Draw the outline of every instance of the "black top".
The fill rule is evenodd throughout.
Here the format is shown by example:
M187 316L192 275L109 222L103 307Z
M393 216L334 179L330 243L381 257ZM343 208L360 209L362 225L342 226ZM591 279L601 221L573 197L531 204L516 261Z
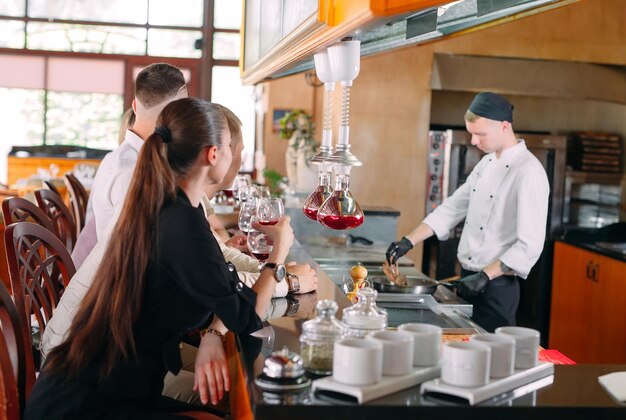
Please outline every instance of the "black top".
M167 370L177 374L181 366L179 344L185 332L208 324L215 313L230 330L238 334L246 334L261 328L261 322L255 311L256 294L239 280L234 266L227 264L204 216L202 209L193 207L184 193L179 191L176 199L165 204L161 211L158 224L153 232L153 246L145 277L145 287L142 306L135 328L135 339L138 355L137 360L121 362L105 380L98 382L97 377L103 362L99 356L74 380L64 382L62 375L41 374L29 399L25 419L80 418L135 418L167 418L167 416L153 411L189 409L189 407L161 396L163 380Z

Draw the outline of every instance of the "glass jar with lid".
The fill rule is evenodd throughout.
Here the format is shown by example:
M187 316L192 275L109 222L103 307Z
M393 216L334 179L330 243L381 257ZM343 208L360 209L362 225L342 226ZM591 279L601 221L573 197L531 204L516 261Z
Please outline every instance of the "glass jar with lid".
M322 300L317 303L316 307L318 316L311 320L304 322L302 326L302 334L300 338L301 347L300 352L303 361L304 367L309 372L320 375L328 375L332 373L333 361L333 354L334 342L345 336L345 327L335 316L338 308L336 303L331 300Z
M364 337L371 332L383 330L387 327L387 310L377 307L376 302L377 292L373 289L369 287L365 287L357 292L358 301L352 306L344 309L342 320L347 328L347 335L351 337Z

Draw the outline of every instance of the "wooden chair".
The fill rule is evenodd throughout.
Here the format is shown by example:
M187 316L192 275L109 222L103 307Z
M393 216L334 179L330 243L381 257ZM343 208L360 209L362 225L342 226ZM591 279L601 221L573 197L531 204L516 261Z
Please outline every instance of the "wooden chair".
M71 253L76 242L77 236L77 232L72 215L60 196L50 190L41 189L34 192L38 206L46 213L52 224L57 235L65 245L68 251Z
M4 404L0 401L0 418L19 419L36 379L35 373L34 362L30 348L30 341L24 318L20 317L12 299L4 285L0 280L0 321L2 334L0 334L0 398L4 397ZM10 373L6 368L5 354L8 354L11 368ZM16 395L18 399L17 412L14 408Z
M46 188L54 192L60 196L62 196L62 195L56 186L50 181L44 180L43 183Z
M69 252L65 246L54 233L39 225L28 222L20 222L7 226L4 238L12 290L18 314L23 314L27 323L27 331L33 331L31 314L38 325L40 334L42 334L58 303L63 291L76 271Z
M76 236L78 237L85 224L87 205L89 195L84 187L78 179L72 173L67 173L64 177L65 184L68 190L70 199L70 203L77 231Z
M27 221L33 221L51 231L56 233L55 229L47 215L38 207L30 201L20 197L14 197L3 200L2 205L2 211L5 225L9 225L13 223Z

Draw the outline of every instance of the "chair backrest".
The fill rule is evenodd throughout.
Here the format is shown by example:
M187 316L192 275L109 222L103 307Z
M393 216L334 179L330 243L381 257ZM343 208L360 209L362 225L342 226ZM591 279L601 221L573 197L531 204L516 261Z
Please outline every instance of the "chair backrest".
M84 226L89 195L80 181L71 173L67 173L64 178L70 197L70 203L77 231L77 238Z
M5 225L9 225L13 223L24 221L33 221L36 223L41 225L51 231L56 233L55 229L46 213L29 200L19 197L14 197L3 200L2 205L2 209Z
M68 250L55 234L41 226L28 222L20 222L7 226L4 238L12 290L16 308L19 314L24 314L28 327L28 331L32 331L31 314L36 321L42 334L56 307L63 291L76 271Z
M52 224L57 235L65 245L68 251L72 251L77 239L76 232L76 228L70 211L65 204L60 196L50 190L41 189L34 192L38 206L46 213Z
M19 399L18 412L23 412L28 397L36 379L33 356L30 345L30 340L24 318L19 316L18 312L4 284L0 280L0 321L2 334L0 334L0 351L0 380L4 385L4 399L8 404L14 397L10 387L14 386ZM9 357L13 380L5 378L8 374L3 357L5 349L2 345L6 346L6 351ZM8 413L6 408L10 405L5 403L5 408L0 408L0 418L19 418L10 416L2 417Z
M57 187L50 181L46 180L44 180L43 183L46 188L54 192L60 196L61 196L61 194Z
M19 420L21 416L20 397L17 383L14 374L8 347L3 336L0 334L0 418L5 419L14 419Z

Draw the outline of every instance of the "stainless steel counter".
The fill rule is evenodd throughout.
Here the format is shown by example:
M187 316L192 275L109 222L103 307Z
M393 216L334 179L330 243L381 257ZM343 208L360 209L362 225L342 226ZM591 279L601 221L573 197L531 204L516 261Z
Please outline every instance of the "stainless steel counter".
M377 299L377 305L388 310L388 325L393 328L403 323L416 322L433 324L444 328L444 332L454 334L470 334L485 331L469 319L472 315L472 305L460 298L445 286L439 286L434 295L419 295L380 293ZM349 279L349 268L359 262L368 269L368 276L384 276L381 266L385 258L385 249L377 246L353 245L335 245L317 239L302 246L318 264L321 270L342 290L344 277ZM399 260L400 270L402 274L425 278L429 278L418 270L410 259L404 257Z

